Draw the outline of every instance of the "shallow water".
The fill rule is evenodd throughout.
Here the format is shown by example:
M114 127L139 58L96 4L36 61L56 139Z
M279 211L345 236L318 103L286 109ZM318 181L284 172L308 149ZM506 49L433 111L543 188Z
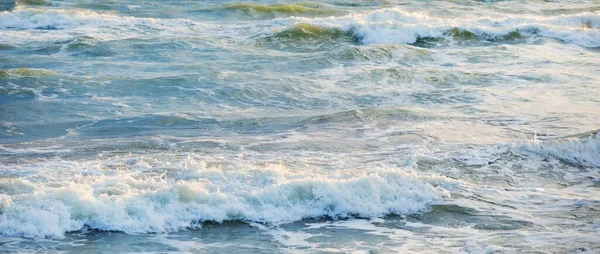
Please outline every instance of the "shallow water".
M595 1L327 1L312 3L285 1L238 2L229 1L22 1L0 6L0 71L0 252L20 252L279 253L392 253L571 253L600 251L600 134L600 4Z

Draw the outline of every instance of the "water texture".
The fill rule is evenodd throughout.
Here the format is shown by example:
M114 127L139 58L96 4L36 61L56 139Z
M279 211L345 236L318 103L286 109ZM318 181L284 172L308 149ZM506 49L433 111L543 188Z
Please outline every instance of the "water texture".
M23 0L0 2L0 253L14 253L388 253L594 253L600 250L600 3L592 0L543 1L355 1L331 0L316 2L272 1L194 1Z

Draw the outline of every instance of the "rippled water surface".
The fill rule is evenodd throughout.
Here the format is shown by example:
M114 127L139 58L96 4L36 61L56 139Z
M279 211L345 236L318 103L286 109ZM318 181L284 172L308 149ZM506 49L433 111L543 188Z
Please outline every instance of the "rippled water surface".
M600 252L600 2L592 0L404 1L195 1L20 0L0 2L0 252L133 253L515 253L573 253Z

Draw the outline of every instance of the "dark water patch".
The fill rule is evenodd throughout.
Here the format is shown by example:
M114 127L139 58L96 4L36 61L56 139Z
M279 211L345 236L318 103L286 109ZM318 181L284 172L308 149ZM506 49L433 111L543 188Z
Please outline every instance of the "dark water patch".
M94 124L78 130L80 135L86 137L92 137L111 138L158 134L164 132L168 133L178 129L194 129L199 132L208 130L216 125L215 119L199 119L197 120L175 115L142 115L134 117L114 118L103 119L94 123Z
M79 36L72 40L67 42L67 49L75 51L79 49L83 49L91 47L95 45L100 41L95 38L90 36Z
M335 123L347 123L360 122L358 123L372 122L380 118L386 117L390 114L388 113L374 108L372 109L354 110L346 111L323 115L313 116L308 118L300 123L307 126L312 125L327 125Z
M36 27L33 29L40 30L44 30L51 31L55 30L59 30L63 29L57 26L51 25L45 25L47 26L42 26Z
M588 131L581 133L579 133L562 137L559 139L568 139L572 138L583 139L592 137L592 138L597 136L600 135L600 129L596 129L594 130Z
M387 62L391 61L394 57L394 52L401 49L405 49L407 47L403 45L358 45L345 48L341 51L337 57L340 60L346 62Z
M349 34L338 28L327 28L319 26L306 23L301 23L295 25L289 29L279 32L274 35L275 38L303 39L326 39L333 40L352 35L353 34Z
M422 121L432 118L422 114L401 108L389 108L376 107L372 108L365 108L338 112L326 114L310 116L300 121L297 125L305 127L319 125L346 124L357 124L362 126L365 123L373 123L387 119L400 120L417 120Z
M37 45L28 49L27 49L22 50L26 52L28 51L32 53L32 54L43 55L50 55L55 54L61 51L63 47L62 43L56 43L50 44L46 44L38 46Z
M70 54L76 54L81 51L89 50L89 49L94 47L99 41L94 38L90 36L78 36L72 39L61 40L50 43L38 44L28 44L20 45L19 49L21 53L26 54L47 55L51 55L56 54L62 52L66 52Z
M473 208L463 207L458 205L451 204L447 205L433 205L428 213L417 214L409 215L407 219L410 221L414 220L425 224L448 227L459 228L472 225L473 228L484 230L516 230L533 226L532 222L515 219L504 215L491 215L483 214Z
M424 37L418 36L414 43L410 43L410 45L426 48L430 48L439 47L455 43L471 45L477 45L481 43L485 43L482 45L487 45L487 43L521 43L526 39L536 35L540 32L538 28L517 29L505 32L495 33L477 31L464 28L454 27L443 32L443 37Z
M12 11L16 6L15 0L0 0L0 11Z
M221 223L209 222L203 223L196 228L165 234L129 234L121 232L95 230L88 227L81 230L66 233L63 239L46 239L42 241L38 239L18 238L7 238L0 243L0 252L4 253L23 252L21 251L32 252L102 253L184 253L188 252L193 253L281 253L281 245L274 241L272 236L264 233L264 231L247 223L239 221L226 221Z
M442 46L446 45L450 43L450 41L442 37L425 37L417 36L417 37L414 43L410 43L409 45L425 48L433 48Z
M67 134L69 129L90 123L86 121L54 121L40 117L38 111L38 117L31 115L32 120L29 122L24 122L16 123L10 128L14 128L14 132L17 135L6 132L0 133L0 144L8 144L22 142L29 142L39 140L59 137ZM6 119L11 117L6 115L2 120L15 120L13 119ZM21 112L21 114L31 114L29 113ZM27 110L28 108L22 109Z
M297 128L297 122L299 118L289 117L263 117L222 120L215 118L198 117L182 114L170 114L168 115L145 115L133 117L115 118L110 118L98 121L91 125L85 127L78 130L79 135L83 137L100 138L122 138L138 136L167 135L174 135L182 137L208 137L229 136L233 134L242 135L266 135L289 132L292 129ZM167 143L154 140L135 142L131 145L137 149L162 150L168 150L176 142ZM209 142L205 144L210 147L221 146L221 143L213 143Z
M265 47L278 50L295 51L320 51L334 48L344 44L358 44L360 39L355 36L354 31L345 31L339 28L329 28L306 23L300 23L282 31L277 32L272 35L259 39L258 44Z
M88 2L80 2L73 5L74 7L82 9L96 10L105 11L112 11L127 12L129 9L126 4L119 3L118 1L90 1Z
M18 68L14 69L0 69L0 105L14 101L39 99L42 98L55 96L60 93L60 86L52 85L61 78L60 74L46 69L28 68Z
M149 52L157 50L188 50L192 49L191 45L186 41L181 40L177 41L173 40L165 41L148 41L138 40L134 41L130 40L125 41L125 43L131 43L131 47L136 50L143 52Z
M418 92L410 94L410 96L415 104L421 104L461 104L465 103L470 104L475 103L480 101L479 97L472 95L471 91L460 89L441 89L428 92Z
M64 47L60 47L67 52L74 56L87 57L107 57L115 55L117 53L113 50L114 42L103 42L93 37L89 36L79 36L74 39L66 42L65 42Z
M11 50L17 48L14 46L6 44L1 44L0 42L0 50Z
M473 40L477 39L476 35L470 31L457 28L454 28L445 32L447 35L451 35L454 39L461 40Z
M522 33L525 32L528 34L537 34L539 31L536 29L531 29L528 31L522 31L518 29L510 31L505 33L501 33L495 34L483 32L474 32L467 29L459 28L456 27L451 29L444 32L444 35L452 37L455 41L472 41L477 40L495 42L502 42L518 40L521 40L527 37Z
M331 3L337 6L354 7L363 7L382 6L386 6L391 4L389 0L372 0L354 1L336 0ZM407 3L399 2L393 4L397 5L404 5Z

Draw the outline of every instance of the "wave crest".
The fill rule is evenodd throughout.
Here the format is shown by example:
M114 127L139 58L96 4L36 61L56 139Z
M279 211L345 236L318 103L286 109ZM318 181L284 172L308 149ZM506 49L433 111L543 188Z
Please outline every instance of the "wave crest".
M584 167L595 167L600 168L600 135L597 130L593 132L569 137L555 141L540 142L536 140L531 143L526 145L524 148L538 154L549 157L552 157L567 163Z

